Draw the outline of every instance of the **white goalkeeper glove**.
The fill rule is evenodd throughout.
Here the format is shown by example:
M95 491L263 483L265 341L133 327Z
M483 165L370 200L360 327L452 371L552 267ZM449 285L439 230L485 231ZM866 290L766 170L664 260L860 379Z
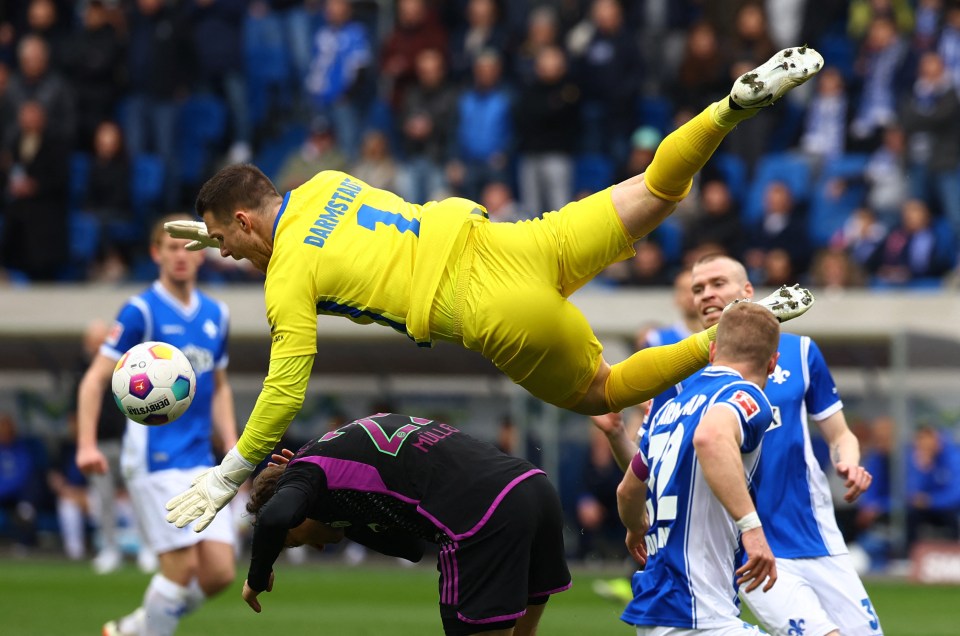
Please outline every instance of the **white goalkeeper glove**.
M215 239L209 237L205 223L201 221L195 221L177 220L164 223L164 228L167 233L174 238L185 239L192 241L186 245L186 249L193 251L201 250L208 247L219 249L219 242Z
M240 486L254 470L255 465L244 459L234 446L220 464L203 472L196 477L188 490L174 497L166 503L166 508L169 512L166 517L167 521L181 529L195 519L194 532L201 532L210 524L218 512L230 502L236 494Z

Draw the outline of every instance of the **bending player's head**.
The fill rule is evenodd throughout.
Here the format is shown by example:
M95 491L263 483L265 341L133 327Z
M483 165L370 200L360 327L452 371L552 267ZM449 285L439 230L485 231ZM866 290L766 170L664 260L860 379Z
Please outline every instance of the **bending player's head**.
M247 512L253 515L255 524L261 510L276 492L278 481L285 471L286 464L272 464L263 469L253 481L249 499L246 505Z
M771 311L759 304L743 302L731 306L723 313L718 326L716 341L713 345L713 355L711 359L715 364L719 364L740 367L744 374L757 375L764 378L775 370L780 333L780 323Z
M269 212L276 203L282 198L269 178L258 168L251 164L237 164L228 166L220 170L202 186L195 204L195 210L197 215L206 219L205 215L210 214L221 224L229 223L238 210L251 214L261 214Z
M336 528L316 520L308 518L295 527L288 529L283 547L296 547L304 545L308 545L322 551L327 543L337 543L343 539L344 533L343 528ZM277 491L278 483L286 468L286 464L272 464L267 467L254 479L246 509L253 517L255 526L259 524L264 507L270 502Z
M202 186L195 205L196 213L204 219L208 235L219 242L221 257L232 257L236 260L248 259L259 271L266 272L272 252L275 219L282 202L282 198L270 180L255 166L248 164L236 164L222 169Z

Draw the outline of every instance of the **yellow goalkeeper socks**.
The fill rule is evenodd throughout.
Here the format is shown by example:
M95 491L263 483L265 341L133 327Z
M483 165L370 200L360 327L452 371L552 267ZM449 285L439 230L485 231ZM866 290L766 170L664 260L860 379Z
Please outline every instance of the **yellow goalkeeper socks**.
M657 197L671 201L681 201L690 191L693 177L706 163L716 150L723 139L738 123L755 115L761 109L745 109L738 107L728 97L710 105L695 117L667 136L658 147L654 157L644 176L645 185Z
M639 404L654 397L706 365L709 359L709 343L715 339L717 327L713 326L706 330L693 335L675 344L644 349L634 354L626 360L612 366L610 375L606 381L605 392L609 412L617 412L625 408Z

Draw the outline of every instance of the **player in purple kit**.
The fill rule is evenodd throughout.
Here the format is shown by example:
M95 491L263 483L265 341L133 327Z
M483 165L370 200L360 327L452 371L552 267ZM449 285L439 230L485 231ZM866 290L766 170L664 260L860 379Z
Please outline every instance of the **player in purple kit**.
M440 611L444 634L458 636L471 634L534 635L549 596L571 586L563 544L563 515L558 495L544 473L525 460L502 453L492 445L470 437L449 424L411 416L381 413L356 420L305 445L298 453L273 457L280 463L267 467L255 480L247 510L256 516L250 569L243 591L244 600L260 613L259 593L273 589L273 565L283 548L310 544L318 549L346 538L384 554L419 562L427 542L438 545Z

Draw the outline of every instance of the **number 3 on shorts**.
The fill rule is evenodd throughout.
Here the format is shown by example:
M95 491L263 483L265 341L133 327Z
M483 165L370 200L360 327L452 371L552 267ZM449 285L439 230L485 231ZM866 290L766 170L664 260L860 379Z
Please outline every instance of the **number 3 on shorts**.
M376 231L376 224L380 223L384 225L393 226L400 232L412 232L415 236L419 236L420 224L420 219L409 220L398 213L389 212L382 210L364 204L357 210L357 222L360 226L372 231Z
M861 600L861 605L863 605L866 611L870 615L869 625L871 629L876 630L879 626L879 622L876 615L871 602L869 598L865 598Z

